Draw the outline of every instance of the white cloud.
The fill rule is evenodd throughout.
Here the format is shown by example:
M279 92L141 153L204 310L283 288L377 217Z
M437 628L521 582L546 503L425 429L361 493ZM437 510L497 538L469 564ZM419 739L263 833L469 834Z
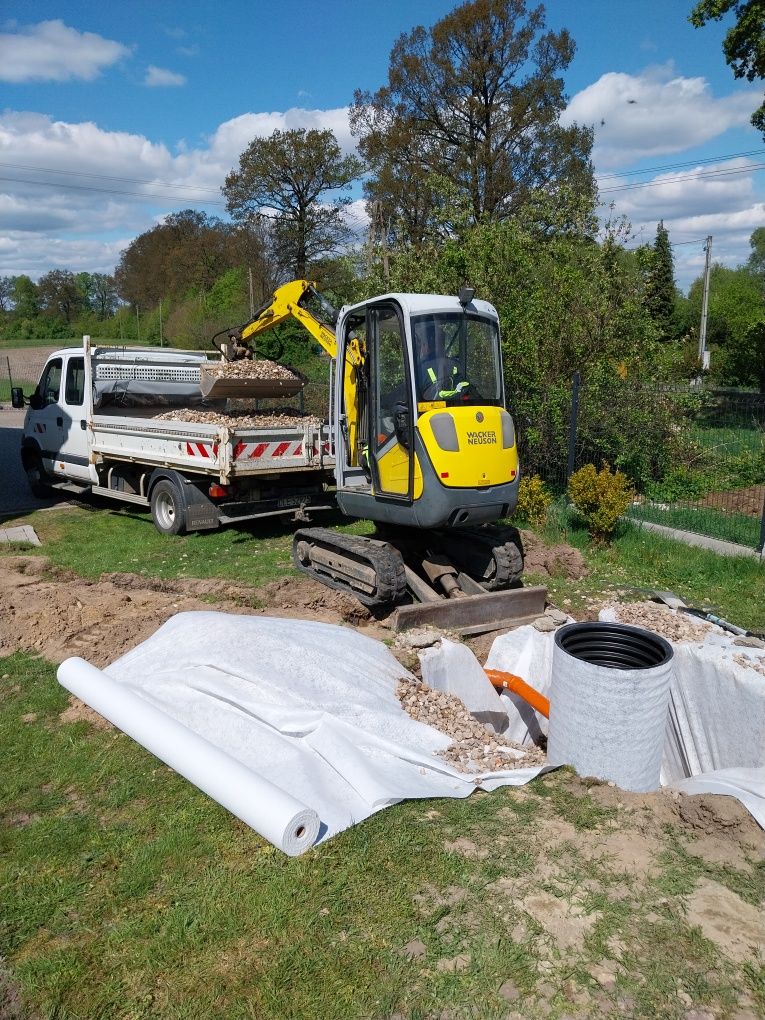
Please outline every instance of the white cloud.
M106 131L91 122L67 123L38 113L0 112L0 275L24 271L36 276L69 260L68 269L90 269L94 261L100 261L98 271L112 270L121 249L99 239L107 232L131 239L174 211L189 207L207 209L210 213L225 216L225 203L219 190L228 172L238 165L239 156L253 138L296 127L333 129L344 151L354 151L346 108L325 111L293 109L283 112L244 114L224 123L198 147L177 143L174 152L140 134ZM366 220L361 200L349 206L348 217L358 231ZM110 266L102 267L106 258L112 258ZM47 257L45 238L50 242Z
M150 65L147 70L144 80L144 85L152 87L179 86L185 85L187 80L184 75L152 65Z
M602 200L613 200L617 212L626 215L632 224L636 243L654 243L657 222L662 219L675 246L674 252L677 283L684 289L700 274L705 259L700 248L706 236L713 236L713 259L729 266L741 265L749 255L749 237L756 227L765 225L765 205L756 188L756 167L750 160L739 158L677 171L669 171L655 175L647 181L654 186L601 194Z
M74 271L112 273L121 252L132 240L131 235L108 241L89 238L77 239L52 238L46 233L16 235L12 232L0 237L0 261L2 275L19 275L24 274L36 279L52 269L68 269Z
M563 123L592 124L595 128L594 162L599 169L628 166L641 159L677 153L706 142L733 127L745 126L759 101L757 90L742 88L722 98L715 98L706 79L702 77L690 78L676 75L671 64L646 68L639 76L611 71L573 97L562 119Z
M16 83L32 81L63 81L71 79L93 80L107 67L130 54L128 47L91 32L81 32L66 25L59 19L21 27L16 31L0 32L0 80Z

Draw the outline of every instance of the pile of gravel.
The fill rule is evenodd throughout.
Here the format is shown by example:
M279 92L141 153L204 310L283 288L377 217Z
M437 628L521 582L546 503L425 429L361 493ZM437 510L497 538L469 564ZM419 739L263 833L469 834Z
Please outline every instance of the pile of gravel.
M690 642L703 642L712 625L691 617L687 614L674 611L665 605L652 602L640 603L615 603L612 607L619 622L644 628L652 631L675 643Z
M303 414L297 410L289 408L277 408L267 413L257 413L246 411L231 411L227 413L199 408L175 408L156 416L155 420L161 420L211 424L233 428L251 428L264 429L287 428L301 428L306 425L318 427L321 423L321 419L313 415Z
M470 713L462 701L454 695L435 690L423 682L413 679L404 678L398 681L397 695L402 706L409 716L416 720L432 726L453 739L452 745L437 754L448 764L464 773L477 773L530 767L546 763L545 754L539 748L523 746L489 733Z
M216 378L237 379L277 380L294 381L301 380L300 376L285 366L267 359L252 360L244 359L231 362L214 362L202 367L205 374Z

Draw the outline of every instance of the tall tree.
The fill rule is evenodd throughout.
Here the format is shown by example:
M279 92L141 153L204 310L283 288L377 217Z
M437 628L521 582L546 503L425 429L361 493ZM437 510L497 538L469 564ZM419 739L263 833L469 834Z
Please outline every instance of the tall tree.
M592 130L575 125L563 128L558 120L566 105L562 75L574 56L575 44L567 31L546 31L544 7L527 8L524 0L469 0L428 29L419 26L399 37L391 52L387 84L372 95L357 90L351 110L352 131L360 137L359 150L375 174L366 189L369 200L394 199L400 213L408 216L431 173L441 174L469 198L474 220L500 220L514 213L534 191L553 191L565 184L595 196L591 164Z
M342 210L351 200L342 194L362 172L363 166L355 156L343 156L332 130L301 129L277 131L268 138L255 138L239 158L239 170L229 172L222 190L230 213L239 223L265 217L270 220L272 252L283 267L288 268L298 277L304 277L309 263L335 252L340 243L351 234L342 217Z
M696 27L702 27L712 20L718 21L731 12L735 17L735 22L726 34L723 44L723 51L727 64L731 67L736 78L746 78L749 82L765 79L765 3L761 0L701 0L693 8L688 20ZM751 122L765 137L765 100L752 115Z
M38 280L38 288L40 303L45 313L51 316L61 318L69 324L84 304L85 300L82 289L73 273L67 270L52 270Z
M12 300L14 307L14 317L19 320L35 318L39 313L40 297L38 287L29 276L23 274L14 278L14 288Z
M237 265L253 265L258 251L262 253L263 243L254 233L192 209L187 209L167 217L164 222L138 236L122 253L115 274L119 295L126 301L144 308L156 307L160 299L184 296L190 292L207 291L226 270Z
M757 227L750 236L750 245L752 250L746 264L746 268L757 277L760 283L763 295L765 298L765 227Z
M11 276L2 276L0 279L0 311L6 312L11 310L15 286L15 278Z
M99 318L104 319L112 315L117 307L118 297L115 278L111 275L100 273L93 273L90 277L88 292L88 297L91 308L95 311Z
M671 339L673 334L673 324L676 296L673 255L668 233L662 220L658 223L655 241L651 253L646 284L646 306L663 340Z

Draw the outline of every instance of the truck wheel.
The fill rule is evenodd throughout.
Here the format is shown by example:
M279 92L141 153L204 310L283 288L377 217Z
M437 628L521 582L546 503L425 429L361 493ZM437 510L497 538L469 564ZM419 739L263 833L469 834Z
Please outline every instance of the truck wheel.
M25 460L25 468L28 484L32 495L37 498L44 499L50 496L51 490L41 459L38 455L34 454Z
M186 529L186 513L185 504L180 491L174 482L167 479L160 479L153 488L151 494L151 510L153 521L158 531L164 534L175 535L183 533Z

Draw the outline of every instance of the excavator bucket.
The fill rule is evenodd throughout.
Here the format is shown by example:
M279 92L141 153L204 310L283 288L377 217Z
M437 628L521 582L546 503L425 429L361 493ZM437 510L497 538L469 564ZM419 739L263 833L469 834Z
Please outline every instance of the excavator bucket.
M303 389L304 380L298 376L273 378L244 375L226 375L220 366L224 363L215 363L200 369L200 387L203 397L209 400L231 398L249 399L268 398L286 398L294 396ZM235 364L258 366L259 362L241 362Z

